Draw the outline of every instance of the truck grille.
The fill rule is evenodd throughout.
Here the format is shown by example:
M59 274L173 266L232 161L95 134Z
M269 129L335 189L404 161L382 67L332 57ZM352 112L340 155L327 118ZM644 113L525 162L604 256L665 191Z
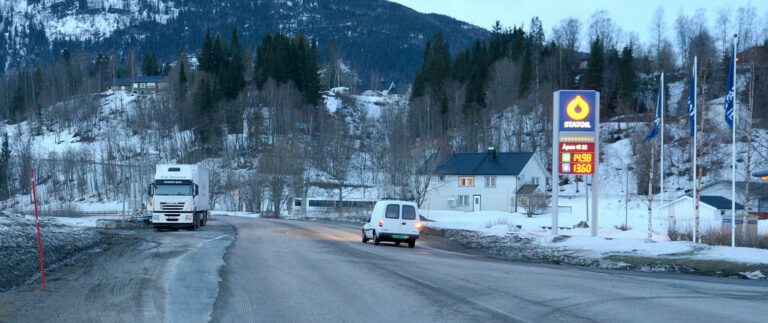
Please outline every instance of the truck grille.
M184 209L185 203L183 202L160 202L160 206L162 211L181 211Z

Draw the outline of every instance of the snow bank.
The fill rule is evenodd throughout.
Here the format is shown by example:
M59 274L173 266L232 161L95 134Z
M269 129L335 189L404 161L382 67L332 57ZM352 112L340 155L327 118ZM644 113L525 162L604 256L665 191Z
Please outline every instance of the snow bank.
M594 259L600 259L615 255L660 258L683 258L697 260L709 260L733 262L747 264L768 264L768 250L749 248L733 248L721 246L711 246L684 241L668 241L666 235L654 232L653 240L647 240L647 230L637 229L624 231L611 227L600 227L600 237L591 237L591 229L586 228L560 229L561 238L553 239L548 229L551 219L548 215L529 218L523 214L491 211L473 212L420 210L421 214L435 222L426 222L427 226L431 228L475 231L487 236L505 237L511 235L534 241L540 247L558 249L571 255Z

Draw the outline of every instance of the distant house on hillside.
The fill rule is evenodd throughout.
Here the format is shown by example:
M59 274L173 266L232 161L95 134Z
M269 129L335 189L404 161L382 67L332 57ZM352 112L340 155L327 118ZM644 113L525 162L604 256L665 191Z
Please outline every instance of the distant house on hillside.
M130 92L143 94L157 92L166 89L168 86L168 82L166 81L164 76L138 76L140 77L128 78L121 78L112 80L107 82L109 90L116 91L130 91Z
M550 174L534 152L497 153L492 147L485 153L455 153L437 164L432 172L421 176L430 176L430 186L421 207L425 209L440 210L521 212L526 200L531 194L545 192Z

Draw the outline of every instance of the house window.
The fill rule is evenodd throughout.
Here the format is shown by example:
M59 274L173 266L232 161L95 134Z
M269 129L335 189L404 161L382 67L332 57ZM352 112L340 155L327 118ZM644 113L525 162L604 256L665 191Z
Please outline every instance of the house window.
M532 180L532 184L539 185L539 177L533 177Z
M462 187L473 187L474 185L474 177L459 177L459 186Z
M445 176L443 175L439 175L438 177L438 181L440 182L444 182L445 180Z
M458 198L458 206L461 207L465 207L469 206L469 195L459 195Z
M485 187L490 188L495 188L496 186L496 176L485 176Z

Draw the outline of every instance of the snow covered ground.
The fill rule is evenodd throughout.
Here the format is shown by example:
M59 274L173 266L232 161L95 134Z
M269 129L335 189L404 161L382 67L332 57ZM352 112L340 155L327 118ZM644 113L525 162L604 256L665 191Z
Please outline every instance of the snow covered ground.
M515 235L532 240L540 247L566 250L570 255L594 259L599 259L615 255L662 258L682 258L698 260L711 260L755 264L768 264L768 250L748 248L734 248L719 246L711 246L684 241L670 241L663 232L654 231L653 240L647 240L647 227L638 226L629 231L621 231L612 226L618 222L623 223L623 218L619 221L616 217L606 216L601 224L598 237L591 237L591 228L579 228L560 230L560 235L569 237L555 240L548 229L544 228L550 226L551 217L547 215L528 218L525 214L489 211L467 213L456 211L436 211L422 210L423 215L434 221L426 224L431 228L465 230L477 231L485 235L492 235L500 237ZM560 218L560 225L569 227L585 219L574 215L566 215ZM768 220L762 220L760 224L762 231L768 227ZM642 217L630 223L630 225L643 223Z

